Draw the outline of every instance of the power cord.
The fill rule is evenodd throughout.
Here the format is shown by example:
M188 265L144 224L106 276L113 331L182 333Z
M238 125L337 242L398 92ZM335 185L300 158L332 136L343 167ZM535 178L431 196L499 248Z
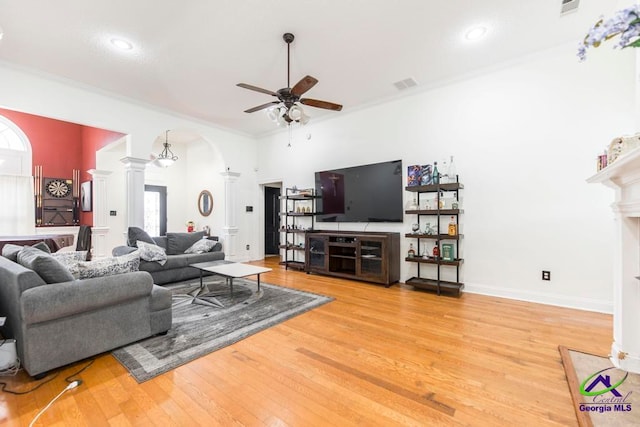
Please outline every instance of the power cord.
M24 391L10 390L6 388L8 384L4 382L0 382L0 391L16 395L22 395L30 393L34 391L58 377L59 373L58 371L57 373L46 380L38 384L32 388L28 390ZM78 381L82 384L82 380L71 379L80 374L88 368L94 363L95 359L91 359L84 367L65 378L65 382L72 383Z
M77 380L72 382L55 397L36 415L29 425L29 427L32 427L42 414L51 407L52 404L66 392L75 388L82 384L82 380Z

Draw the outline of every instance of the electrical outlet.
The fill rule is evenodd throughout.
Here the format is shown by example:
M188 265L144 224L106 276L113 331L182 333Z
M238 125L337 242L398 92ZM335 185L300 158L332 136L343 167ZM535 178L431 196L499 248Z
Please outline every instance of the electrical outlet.
M250 250L250 246L248 243L246 246L246 250Z
M547 271L543 270L542 273L542 280L549 281L550 281L550 271Z

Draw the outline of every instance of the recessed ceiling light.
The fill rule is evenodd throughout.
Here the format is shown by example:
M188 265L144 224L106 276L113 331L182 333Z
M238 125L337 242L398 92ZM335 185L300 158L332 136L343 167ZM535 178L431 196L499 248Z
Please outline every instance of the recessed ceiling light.
M4 32L3 34L3 30L1 26L0 28L0 40L2 40L3 36Z
M130 50L133 48L133 44L123 39L117 38L112 38L110 41L112 45L121 50Z
M484 26L478 26L470 29L465 33L465 39L470 41L474 41L478 40L482 38L487 34L488 30L488 28Z

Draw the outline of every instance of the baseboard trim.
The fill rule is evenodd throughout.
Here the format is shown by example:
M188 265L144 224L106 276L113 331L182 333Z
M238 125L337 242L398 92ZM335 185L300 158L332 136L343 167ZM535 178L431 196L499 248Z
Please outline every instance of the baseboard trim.
M491 286L473 283L465 282L463 292L485 295L550 305L609 314L613 314L613 301L603 301L590 298L576 297L539 292L498 288Z

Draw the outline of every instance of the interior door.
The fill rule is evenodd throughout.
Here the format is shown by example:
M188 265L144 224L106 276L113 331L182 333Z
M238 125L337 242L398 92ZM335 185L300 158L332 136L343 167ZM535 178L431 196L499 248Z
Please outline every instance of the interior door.
M280 233L280 200L279 198L281 194L280 188L270 187L264 187L265 201L265 255L279 255Z

